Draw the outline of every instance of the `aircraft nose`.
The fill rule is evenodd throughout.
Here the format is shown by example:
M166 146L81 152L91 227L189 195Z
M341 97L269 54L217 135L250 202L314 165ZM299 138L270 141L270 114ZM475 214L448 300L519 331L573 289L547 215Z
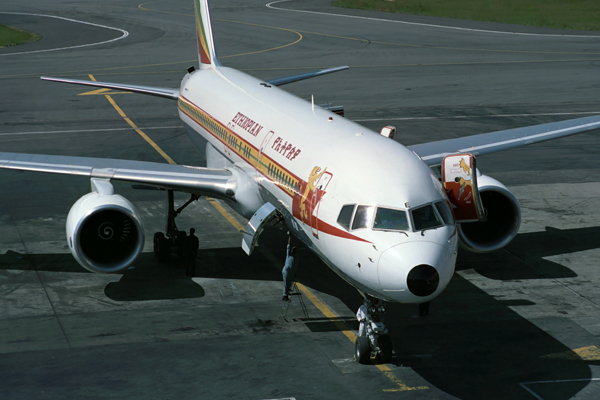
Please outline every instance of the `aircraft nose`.
M452 275L454 266L451 248L432 242L411 242L397 245L383 252L378 265L378 274L381 287L390 297L397 298L397 301L407 301L407 292L414 297L422 298L430 296L436 293L439 294L449 281Z
M410 292L417 296L424 297L431 295L436 291L439 285L439 275L437 270L432 266L425 264L421 264L411 269L407 277L407 285Z

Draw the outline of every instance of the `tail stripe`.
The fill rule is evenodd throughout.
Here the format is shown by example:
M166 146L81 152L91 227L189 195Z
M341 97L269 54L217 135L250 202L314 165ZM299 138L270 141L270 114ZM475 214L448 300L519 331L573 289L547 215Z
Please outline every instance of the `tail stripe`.
M200 64L200 69L209 69L222 66L221 65L217 57L213 39L209 9L208 0L194 0L196 24L197 28L198 52Z
M196 16L196 20L198 39L198 47L200 62L203 64L211 64L211 54L209 50L207 33L205 25L202 19L202 7L199 0L195 0Z

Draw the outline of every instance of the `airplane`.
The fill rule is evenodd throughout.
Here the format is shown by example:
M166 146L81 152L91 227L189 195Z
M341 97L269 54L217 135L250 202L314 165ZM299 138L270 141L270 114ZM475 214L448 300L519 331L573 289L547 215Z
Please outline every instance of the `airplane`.
M114 191L111 181L123 181L168 192L167 230L153 235L155 257L165 262L183 239L175 224L174 191L189 193L191 202L204 195L222 200L249 221L242 235L242 248L250 256L265 225L280 221L328 266L361 293L365 301L359 312L364 328L355 343L355 360L364 364L373 356L389 363L393 347L383 321L386 302L426 303L438 296L447 286L454 273L458 247L481 254L504 248L518 233L521 217L518 199L500 182L479 172L475 157L600 128L600 115L421 144L406 147L392 139L396 129L389 125L377 133L345 118L333 107L316 105L284 91L279 86L348 69L344 66L264 81L220 64L215 48L207 0L194 0L197 33L199 69L190 66L177 89L47 77L43 80L130 91L176 101L180 119L197 150L206 156L207 167L189 166L137 161L13 153L0 153L0 168L90 177L91 189L72 206L66 221L67 246L78 263L91 272L112 273L128 268L143 250L145 239L141 216L132 203Z

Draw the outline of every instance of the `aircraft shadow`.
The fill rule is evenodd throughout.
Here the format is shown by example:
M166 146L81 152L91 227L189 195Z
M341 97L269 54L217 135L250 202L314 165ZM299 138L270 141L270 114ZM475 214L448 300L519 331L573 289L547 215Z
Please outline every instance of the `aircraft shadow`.
M512 310L511 306L529 306L532 302L515 300L503 301L492 297L456 273L445 293L431 303L428 317L419 317L418 305L389 304L385 320L393 343L394 355L391 363L399 367L410 367L430 384L447 393L462 399L529 399L533 397L525 387L545 399L570 399L592 381L591 365L600 365L600 361L585 361L556 339ZM600 241L600 228L565 230L547 228L546 232L518 235L507 251L483 255L467 255L459 257L456 269L465 270L471 268L493 279L542 279L577 276L571 269L543 259L549 256L597 248ZM341 299L350 310L356 310L362 302L361 296L310 252L301 251L298 281L311 288ZM286 237L280 233L265 230L264 235L270 251L284 264ZM311 331L318 332L339 330L335 323L321 318L309 318L305 322ZM357 330L357 321L342 317L341 320L352 329ZM540 381L564 381L553 383L530 383ZM567 320L556 317L557 324Z
M533 396L523 388L528 387L545 399L569 399L591 382L590 365L600 365L599 361L585 361L556 339L512 310L510 306L528 306L526 301L504 301L493 298L456 273L447 290L431 304L430 316L419 318L417 305L389 304L386 321L395 351L391 363L399 367L409 367L425 380L442 391L462 399L529 399ZM572 270L542 259L548 256L596 248L600 238L600 228L561 230L549 228L544 232L518 235L506 251L485 255L460 254L457 270L472 269L492 279L541 279L576 276ZM208 278L281 281L280 266L274 267L270 252L283 266L287 239L280 229L267 228L259 242L267 251L258 248L249 258L241 249L208 249L198 251L196 276ZM125 270L119 282L107 284L105 294L114 300L129 301L202 297L205 289L185 276L183 267L174 261L168 265L160 265L151 253L144 253L132 269ZM338 298L351 310L356 310L362 302L361 296L306 249L300 249L298 281L311 288ZM49 255L23 255L13 251L0 256L0 269L14 269L87 273L69 254ZM314 313L303 322L312 332L335 331L339 329L335 324ZM342 322L356 331L357 325L353 319L341 318ZM541 384L526 383L542 381L564 381L570 379L578 381ZM556 317L556 324L568 319Z
M456 270L472 269L490 279L499 280L571 278L578 276L575 272L568 268L543 258L552 256L577 252L594 249L600 247L600 227L583 228L562 230L547 226L544 232L540 232L520 234L503 250L492 253L494 257L484 254L477 254L460 251Z

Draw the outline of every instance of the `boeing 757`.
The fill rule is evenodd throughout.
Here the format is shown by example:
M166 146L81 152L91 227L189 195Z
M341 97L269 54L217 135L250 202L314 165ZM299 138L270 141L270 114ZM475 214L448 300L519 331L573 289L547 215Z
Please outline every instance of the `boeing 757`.
M342 117L326 107L318 107L279 88L283 85L346 69L341 67L264 81L220 64L215 49L207 0L194 0L198 45L199 69L190 68L177 89L41 77L46 80L131 91L176 101L179 115L193 144L207 159L207 167L189 166L136 161L12 153L0 153L0 168L85 176L91 179L91 191L73 205L67 217L66 237L70 251L79 264L90 271L104 273L118 272L133 264L143 248L145 239L141 216L132 203L115 192L111 181L126 181L168 191L167 231L153 235L156 257L166 260L178 243L173 196L174 191L220 199L249 220L240 245L250 255L265 224L276 220L285 223L290 231L336 273L363 295L365 303L360 309L366 324L356 342L356 359L363 363L376 354L385 363L392 357L391 342L382 321L386 302L425 303L440 295L453 276L459 246L472 252L490 252L506 246L517 234L521 222L518 200L502 183L477 171L474 158L482 155L600 128L600 115L405 147L393 139L394 127L375 132Z

